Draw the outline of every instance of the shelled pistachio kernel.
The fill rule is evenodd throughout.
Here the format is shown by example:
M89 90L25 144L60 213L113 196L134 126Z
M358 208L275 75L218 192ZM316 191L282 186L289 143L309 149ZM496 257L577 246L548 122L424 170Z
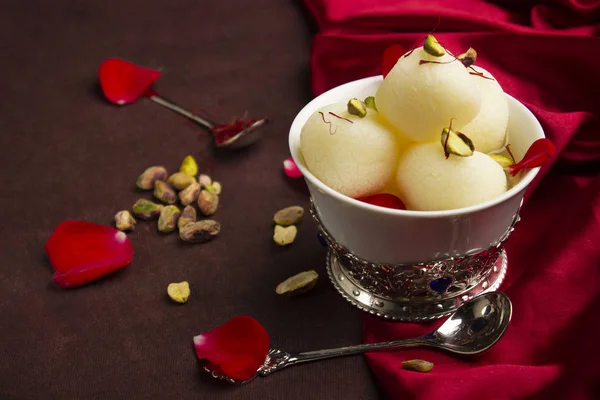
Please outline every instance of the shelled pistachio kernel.
M475 64L477 57L477 53L474 48L469 48L466 52L461 54L457 57L460 62L466 67L468 67L474 64Z
M170 205L163 208L158 221L158 229L160 232L167 233L173 232L177 226L178 220L181 214L181 212L177 206L173 205Z
M453 154L458 156L465 157L472 156L474 152L475 148L473 142L465 135L461 133L456 133L448 128L443 128L441 139L441 143L447 158L449 154Z
M178 193L179 201L185 206L192 204L197 201L201 190L201 185L196 182L194 183Z
M132 231L135 229L136 221L128 210L123 210L118 212L115 216L115 225L118 230L125 231Z
M213 193L218 195L221 194L222 189L222 185L217 181L213 181L212 184L206 186L205 189Z
M514 163L512 159L503 155L497 154L488 154L488 156L498 163L502 168L506 168L512 165L514 165Z
M202 214L206 216L210 216L214 214L217 210L219 202L219 196L207 190L201 190L198 200L198 207Z
M433 35L427 35L425 39L423 48L425 52L435 57L440 57L444 55L445 51L443 47L437 40Z
M137 187L143 190L150 190L154 189L155 182L158 180L165 181L168 175L167 170L162 166L153 166L146 169L138 178L136 182Z
M180 230L187 224L192 222L196 222L197 218L197 215L196 210L193 206L189 205L183 209L183 210L177 222L178 229Z
M186 303L190 295L190 291L189 284L186 280L182 282L169 284L167 288L167 292L170 298L174 301L181 304Z
M167 183L177 190L183 190L189 186L196 182L195 178L185 173L181 172L177 172L172 175L167 179Z
M303 216L304 210L301 206L291 206L280 210L275 213L273 220L277 224L283 226L287 226L296 224L301 220Z
M195 177L198 173L198 166L193 156L189 155L183 159L183 160L179 169L179 172L186 174L192 177Z
M415 360L411 360L403 361L401 364L403 369L405 369L418 372L425 372L423 373L429 372L433 369L434 365L433 363L424 360L414 359Z
M360 100L356 98L353 98L348 101L347 106L347 110L349 114L359 116L357 117L364 118L367 114L367 108L365 104Z
M150 201L145 199L138 199L132 208L133 214L138 218L144 220L153 220L158 218L163 208L163 206Z
M184 242L201 243L211 240L219 234L220 230L220 223L214 220L202 220L200 221L187 223L179 230L180 237Z
M212 178L209 176L205 174L201 174L198 178L198 181L203 189L211 185L212 183Z
M319 276L317 272L313 270L308 270L310 271L305 271L291 277L282 282L277 286L275 290L277 294L282 295L295 295L305 293L314 288L318 280Z
M177 196L173 188L167 183L163 181L156 181L154 190L153 194L155 198L166 204L175 204L177 200Z
M293 243L296 237L297 233L297 228L293 225L285 227L280 225L275 225L273 239L275 243L281 246L285 246Z
M366 107L375 111L378 111L376 105L374 96L369 96L365 98L364 102Z

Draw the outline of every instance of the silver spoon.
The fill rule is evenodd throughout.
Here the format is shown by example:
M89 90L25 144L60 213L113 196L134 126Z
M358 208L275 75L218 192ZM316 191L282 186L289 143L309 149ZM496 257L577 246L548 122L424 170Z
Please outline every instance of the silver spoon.
M215 146L221 148L241 149L250 145L257 141L260 137L260 131L256 130L267 123L266 117L258 120L248 127L227 140L222 142L218 142L214 140ZM155 91L147 91L146 96L151 100L194 121L213 133L213 139L215 139L213 131L216 125L210 121L194 114L188 111L176 104L160 96Z
M471 355L483 352L493 346L505 333L512 315L512 305L508 297L500 292L488 292L472 299L464 304L458 309L436 330L417 338L385 342L358 345L338 348L298 353L289 353L274 349L270 350L263 365L259 367L254 377L244 381L235 380L219 372L206 367L205 368L213 377L224 380L233 384L243 384L251 381L258 376L263 377L267 376L286 367L302 363L330 358L360 354L367 352L386 350L396 350L407 347L426 347L442 349L454 353L466 355Z

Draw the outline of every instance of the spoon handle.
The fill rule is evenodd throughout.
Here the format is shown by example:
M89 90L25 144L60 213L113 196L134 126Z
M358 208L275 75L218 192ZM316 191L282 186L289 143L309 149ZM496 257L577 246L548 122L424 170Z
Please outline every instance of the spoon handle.
M188 111L173 102L169 101L162 97L157 94L153 94L148 96L151 100L159 104L192 120L196 122L206 128L212 130L214 126L211 122Z
M319 360L359 354L375 351L386 350L396 350L401 348L412 347L429 344L422 336L417 338L385 342L357 345L331 349L327 349L298 353L288 353L275 349L270 350L267 363L259 369L259 375L266 376L274 372L286 367L297 364Z

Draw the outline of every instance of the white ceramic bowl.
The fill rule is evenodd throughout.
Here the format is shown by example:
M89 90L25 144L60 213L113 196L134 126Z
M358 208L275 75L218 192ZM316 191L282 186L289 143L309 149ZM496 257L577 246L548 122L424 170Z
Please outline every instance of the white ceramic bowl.
M300 111L290 127L289 144L292 157L303 174L322 223L336 241L364 260L385 264L408 264L426 262L471 254L488 248L495 243L508 231L518 211L525 191L538 172L539 168L529 170L522 174L520 181L504 194L492 200L473 206L454 210L440 211L412 211L388 209L364 203L341 194L326 186L309 171L301 154L300 135L302 127L311 114L321 107L336 102L347 102L351 97L363 98L374 95L382 80L381 75L351 82L332 89L315 98ZM533 114L523 104L507 94L509 109L508 136L515 159L520 160L533 141L544 137L543 129Z

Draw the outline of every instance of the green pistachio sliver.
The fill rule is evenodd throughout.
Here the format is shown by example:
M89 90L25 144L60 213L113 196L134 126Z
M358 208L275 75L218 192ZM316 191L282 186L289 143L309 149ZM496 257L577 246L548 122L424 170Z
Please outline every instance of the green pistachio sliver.
M433 369L434 365L433 363L423 360L416 359L412 360L402 361L402 368L408 370L425 373L429 372Z
M514 164L513 160L509 157L498 154L488 154L488 156L498 163L502 168L506 168Z
M461 133L456 133L449 128L444 128L442 132L441 139L441 143L445 153L446 159L451 154L463 157L467 157L473 155L475 149L472 141L465 135Z
M314 288L317 282L319 277L317 272L313 270L308 270L310 271L305 271L291 277L282 282L277 286L275 290L277 294L282 295L295 295L305 293L310 290Z
M433 35L428 35L425 39L423 48L426 53L435 57L440 57L444 55L445 54L445 50Z
M364 118L367 114L367 108L365 104L360 100L356 98L353 98L348 101L347 105L347 109L349 114L359 116L357 117Z
M367 96L369 97L365 98L364 102L367 108L371 109L375 111L378 111L376 105L374 96Z

